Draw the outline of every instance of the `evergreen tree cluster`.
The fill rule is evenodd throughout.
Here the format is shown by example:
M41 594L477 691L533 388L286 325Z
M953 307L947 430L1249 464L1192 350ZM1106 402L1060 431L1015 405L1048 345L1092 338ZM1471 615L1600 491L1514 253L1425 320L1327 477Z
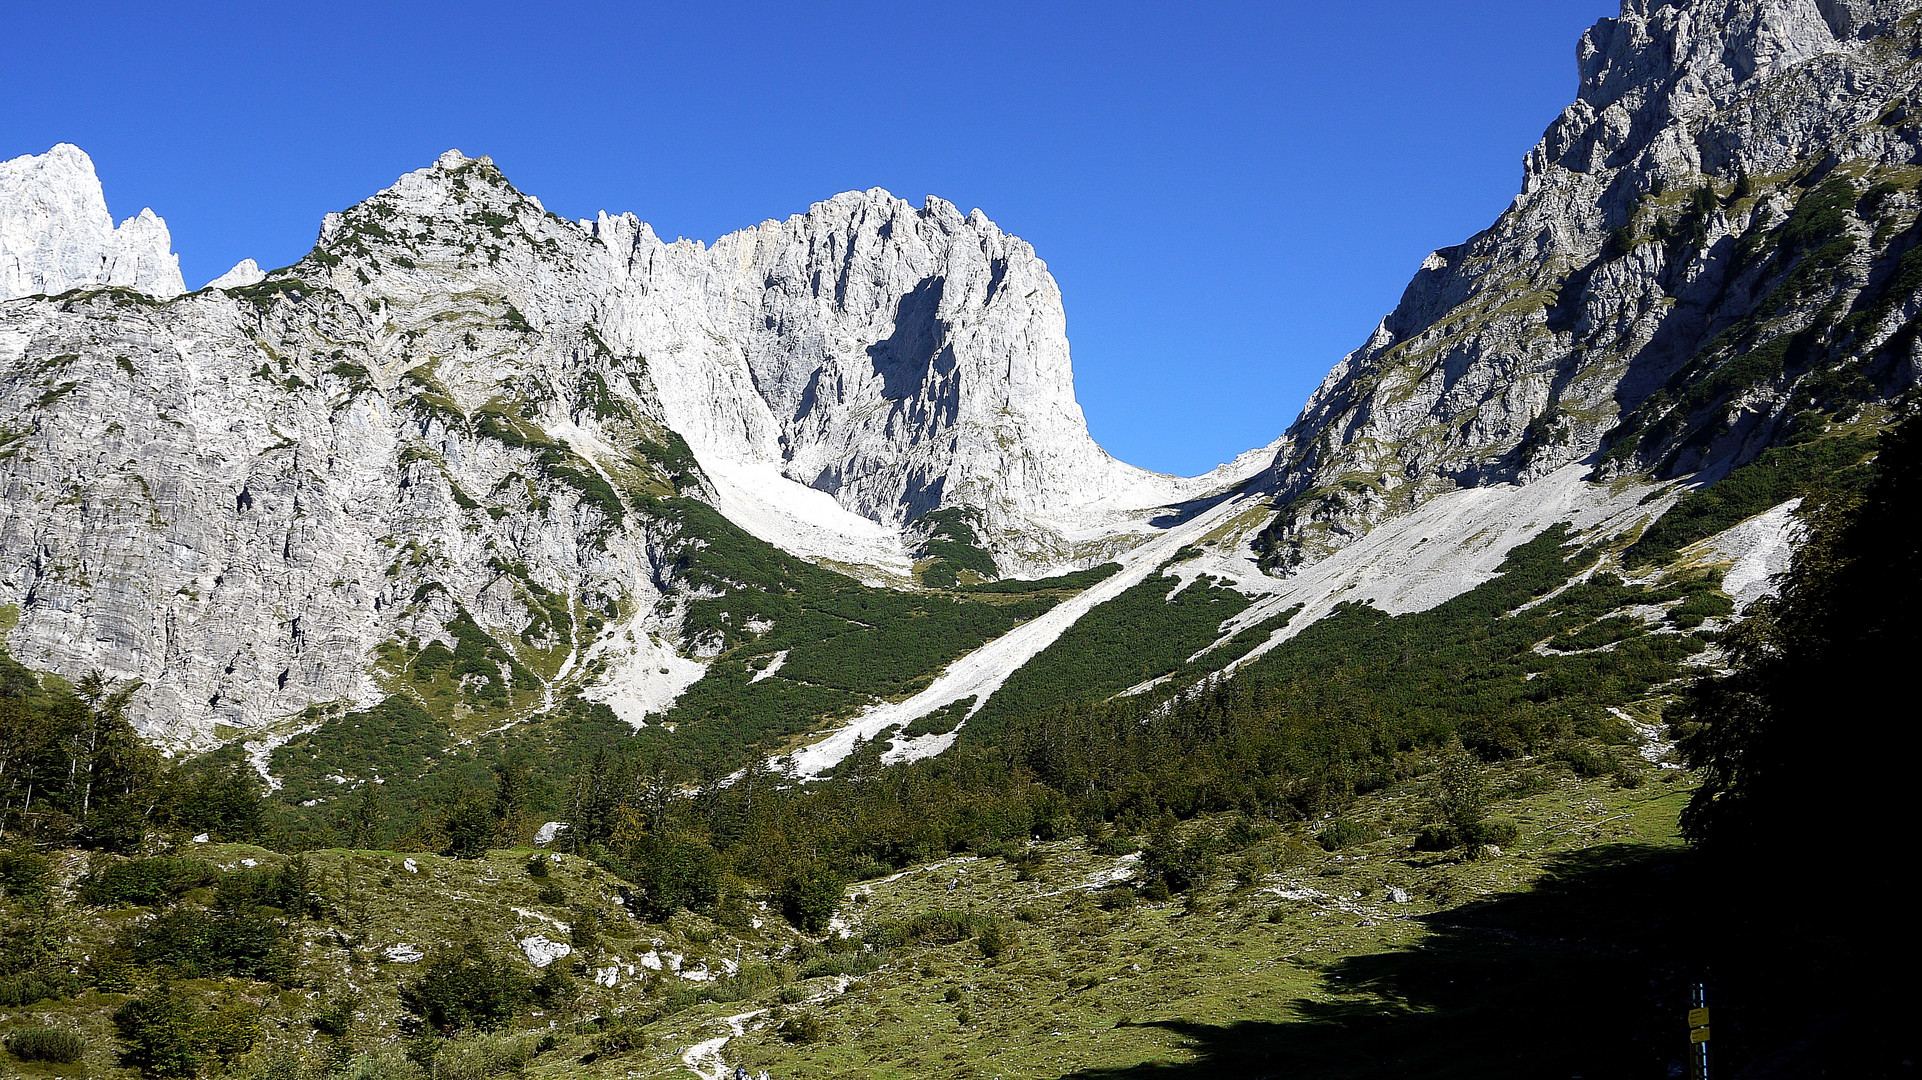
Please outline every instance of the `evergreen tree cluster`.
M57 679L41 680L0 648L0 841L17 840L118 851L136 848L148 828L163 827L218 834L223 839L244 840L259 837L263 828L262 784L256 774L244 767L165 768L159 752L140 738L125 716L138 683L114 685L96 671L70 686Z
M1908 1047L1896 1035L1906 1029L1916 948L1900 899L1883 899L1912 845L1913 810L1900 772L1917 758L1916 710L1910 665L1922 646L1922 413L1884 432L1874 465L1875 479L1863 495L1835 494L1805 516L1806 535L1775 598L1756 602L1723 641L1729 670L1697 680L1669 714L1687 759L1702 781L1683 817L1683 830L1705 855L1710 906L1696 913L1719 960L1715 974L1729 1012L1757 1031L1772 1027L1801 1040L1784 1057L1835 1075L1897 1075L1907 1070Z

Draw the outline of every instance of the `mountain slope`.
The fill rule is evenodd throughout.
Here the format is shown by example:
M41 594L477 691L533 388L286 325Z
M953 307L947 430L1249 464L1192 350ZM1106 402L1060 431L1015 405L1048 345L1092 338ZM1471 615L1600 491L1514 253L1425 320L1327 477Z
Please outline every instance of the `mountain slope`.
M1877 428L1922 376L1922 252L1921 134L1906 103L1916 99L1922 23L1914 3L1630 2L1582 38L1580 95L1526 159L1522 194L1487 232L1430 257L1370 341L1335 367L1282 440L1270 468L1227 500L1184 559L1157 572L1179 582L1226 582L1253 601L1220 623L1213 644L1135 689L1168 693L1250 664L1344 605L1359 602L1396 614L1427 610L1487 580L1509 549L1561 521L1585 544L1613 547L1604 571L1646 576L1673 559L1728 573L1744 603L1767 592L1766 567L1781 569L1795 534L1787 510L1811 487L1860 485ZM1068 660L1043 648L1023 655L1027 683L1072 683ZM1136 628L1145 639L1179 631L1172 608L1161 626ZM1780 507L1769 525L1718 533ZM1093 609L1090 620L1127 619L1120 608ZM897 756L941 744L895 742ZM901 711L874 709L862 731Z
M1902 258L1916 243L1916 163L1922 138L1905 103L1916 98L1916 5L1888 1L1716 0L1653 4L1633 0L1582 38L1580 94L1526 159L1523 191L1489 231L1429 257L1401 301L1360 350L1343 359L1312 397L1266 479L1283 513L1261 538L1265 564L1285 572L1356 539L1375 523L1451 488L1527 482L1601 452L1598 479L1651 469L1661 478L1724 470L1797 433L1820 429L1819 416L1898 394L1917 380L1913 325L1921 283Z
M13 298L0 307L0 397L6 409L0 600L20 606L9 648L40 669L145 680L135 711L152 737L200 747L250 734L264 766L275 740L397 693L420 700L453 731L491 731L575 701L603 703L619 721L733 730L774 751L829 719L848 723L805 758L813 771L890 729L897 757L939 750L954 730L900 734L933 713L978 711L1018 667L1061 662L1060 634L1105 641L1162 579L1243 594L1199 653L1139 666L1133 692L1165 692L1253 661L1348 600L1419 611L1485 581L1508 549L1558 521L1576 521L1587 544L1648 536L1616 558L1623 570L1657 563L1822 481L1856 478L1886 407L1916 381L1922 269L1913 5L1878 0L1631 3L1582 39L1580 96L1527 158L1523 192L1488 232L1429 258L1394 314L1334 371L1274 448L1186 481L1118 464L1090 440L1073 392L1058 289L1029 246L935 198L916 208L879 190L849 193L712 243L663 242L631 214L568 223L510 185L488 161L454 153L324 223L312 253L264 278L246 264L192 296L120 257L89 162L69 148L7 164L8 238L38 283L147 284ZM969 593L969 582L1090 567L1119 557L1122 575L1037 620L1083 581ZM855 643L870 656L915 657L916 671L853 677ZM1770 528L1737 555L1777 564L1789 530ZM842 585L781 568L785 552L856 579ZM892 613L884 624L849 620L848 596ZM920 584L943 591L938 602L886 598ZM801 626L835 630L795 653ZM1151 651L1201 631L1170 625Z
M877 585L910 586L916 548L987 577L1086 564L1145 540L1153 506L1223 480L1177 481L1120 465L1092 444L1073 396L1057 289L1028 246L936 199L917 210L879 191L849 194L714 244L663 243L633 217L564 222L515 189L488 162L451 154L325 223L311 254L257 281L246 265L188 297L172 286L19 297L0 308L0 390L6 404L6 516L0 523L0 581L19 610L9 648L34 666L75 676L92 668L147 684L135 707L150 737L201 747L267 726L317 722L310 706L365 707L396 691L419 696L458 728L510 723L582 691L634 724L665 709L740 632L687 622L718 586L688 578L688 555L734 528ZM85 155L68 148L11 165L9 199L104 207ZM22 215L52 250L71 241L65 222ZM689 533L687 499L722 510Z

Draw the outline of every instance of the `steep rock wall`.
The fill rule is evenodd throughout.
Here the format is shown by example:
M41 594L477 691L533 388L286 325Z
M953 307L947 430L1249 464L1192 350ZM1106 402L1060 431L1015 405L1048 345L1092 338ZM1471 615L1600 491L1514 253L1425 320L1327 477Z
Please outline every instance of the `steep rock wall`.
M1620 15L1589 30L1579 46L1580 94L1526 158L1522 194L1488 231L1426 259L1397 308L1315 391L1265 480L1282 512L1261 539L1267 565L1283 573L1363 535L1372 524L1455 487L1528 482L1573 461L1599 457L1599 477L1648 468L1668 477L1740 463L1784 436L1796 411L1897 394L1917 378L1910 323L1920 295L1896 264L1915 243L1916 172L1922 138L1907 103L1916 97L1917 5L1886 0L1692 0L1678 4L1627 0Z
M166 225L150 208L114 227L92 163L85 153L70 144L60 144L45 154L24 156L0 163L0 301L33 295L56 295L77 288L107 286L127 288L165 299L185 291Z

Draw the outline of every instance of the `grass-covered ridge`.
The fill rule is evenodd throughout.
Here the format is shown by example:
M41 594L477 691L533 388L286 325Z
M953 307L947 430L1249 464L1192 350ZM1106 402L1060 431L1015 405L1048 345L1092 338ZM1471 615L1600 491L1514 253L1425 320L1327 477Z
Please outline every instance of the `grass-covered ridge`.
M321 719L313 730L295 737L272 753L271 768L283 783L282 798L293 804L337 796L350 784L393 782L400 785L422 772L431 761L448 750L452 742L448 729L412 698L396 695L367 710Z

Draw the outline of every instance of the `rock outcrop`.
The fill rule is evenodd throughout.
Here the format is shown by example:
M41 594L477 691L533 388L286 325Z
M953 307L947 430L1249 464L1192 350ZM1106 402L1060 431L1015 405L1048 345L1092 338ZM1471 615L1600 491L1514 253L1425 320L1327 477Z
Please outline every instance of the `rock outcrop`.
M150 208L114 227L92 161L79 148L63 143L42 155L21 157L0 163L0 301L35 295L56 295L78 288L105 286L126 288L163 299L185 291L166 225Z
M204 288L213 289L228 289L258 284L266 276L254 259L248 258L242 260L233 267L207 284Z
M1797 412L1889 397L1917 380L1912 322L1922 298L1896 265L1916 241L1917 84L1917 5L1893 0L1625 0L1621 17L1600 22L1581 39L1579 95L1526 158L1522 194L1488 231L1427 258L1395 311L1316 390L1266 477L1282 513L1261 539L1269 566L1283 572L1352 541L1381 519L1454 487L1526 482L1571 462L1597 457L1599 477L1650 468L1665 477L1739 464L1785 436Z
M1059 291L1029 246L935 198L918 209L880 191L848 194L714 243L662 242L633 216L566 222L510 186L489 161L451 153L353 208L325 218L314 250L297 265L264 277L249 261L192 296L159 286L63 293L43 269L30 295L0 306L0 407L8 418L1 448L0 601L20 605L8 649L37 668L144 680L140 722L153 737L196 746L297 714L315 703L372 703L424 655L445 667L451 702L510 713L549 706L560 688L618 700L631 719L668 702L704 668L681 654L672 549L687 538L658 502L683 492L713 501L750 531L783 542L779 514L800 514L826 541L813 553L907 583L905 525L941 506L968 509L1004 571L1070 566L1137 540L1141 512L1218 482L1157 476L1116 462L1090 440L1073 392ZM99 192L83 156L67 149L9 165L15 175L83 178L5 190ZM27 208L18 250L78 251L66 217L32 217ZM1118 539L1095 534L1115 522L1138 526Z
M723 632L690 633L684 553L722 534L700 499L761 539L873 580L909 588L913 547L964 552L973 572L1029 573L1090 564L1159 536L1134 562L1214 548L1221 573L1276 587L1245 561L1251 532L1269 570L1288 573L1439 494L1477 486L1716 471L1885 403L1922 370L1922 120L1915 111L1922 14L1894 0L1631 0L1582 39L1580 95L1527 158L1522 193L1489 231L1428 258L1394 313L1331 373L1274 451L1186 481L1119 464L1091 441L1075 400L1059 290L1029 245L937 198L915 207L882 191L852 192L713 242L663 241L631 214L567 222L513 188L489 161L453 153L323 223L314 249L296 265L264 275L250 261L186 296L163 228L150 211L114 229L87 158L71 146L0 165L0 589L9 652L36 668L143 680L136 717L151 738L190 747L302 723L403 690L454 715L508 725L580 693L637 722L701 678ZM1158 517L1156 509L1231 487L1254 471L1253 490ZM973 670L982 689L1007 673Z
M627 349L675 361L657 365L656 378L671 423L702 459L773 463L790 479L825 492L856 515L895 526L942 506L965 505L986 513L988 546L1036 568L1071 562L1075 556L1061 535L1094 506L1151 507L1188 491L1180 482L1118 463L1092 441L1075 397L1059 289L1030 246L1002 232L978 210L966 215L933 196L918 208L877 189L842 194L794 217L724 237L713 244L663 243L632 216L595 222L594 231L616 264L616 283L603 324Z

